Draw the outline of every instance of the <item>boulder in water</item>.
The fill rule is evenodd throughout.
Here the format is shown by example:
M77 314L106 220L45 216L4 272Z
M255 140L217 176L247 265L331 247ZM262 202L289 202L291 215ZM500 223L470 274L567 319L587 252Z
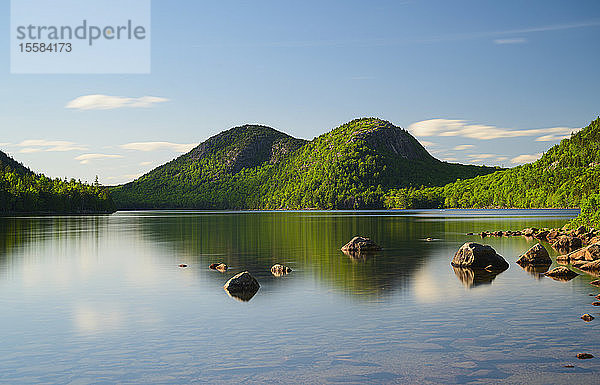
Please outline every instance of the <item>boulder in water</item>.
M515 262L521 266L528 265L534 266L537 265L547 265L549 266L552 262L547 250L539 243L532 247Z
M550 271L546 272L544 275L548 277L552 278L556 280L567 281L572 279L579 275L566 267L562 266L554 268Z
M469 242L463 245L456 253L451 263L455 267L475 269L481 269L491 271L503 271L508 269L509 265L503 257L497 254L495 250L491 246L478 244L479 243Z
M223 287L227 292L233 295L234 294L253 293L252 296L257 292L260 287L257 280L249 272L245 271L242 273L240 273L232 277Z
M348 253L370 253L380 251L381 247L374 242L369 238L357 236L341 248L341 251Z

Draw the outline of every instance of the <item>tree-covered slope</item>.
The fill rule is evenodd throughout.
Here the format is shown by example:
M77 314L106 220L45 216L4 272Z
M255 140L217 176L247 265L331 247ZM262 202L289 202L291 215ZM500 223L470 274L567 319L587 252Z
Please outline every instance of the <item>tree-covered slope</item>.
M133 182L114 188L112 194L119 207L124 208L244 208L251 207L249 200L256 204L258 185L266 179L266 173L283 158L305 144L304 140L297 139L268 127L255 125L245 125L228 130L210 138L189 152L153 170Z
M408 132L379 119L357 119L309 142L297 139L265 126L244 126L231 129L209 139L190 152L154 170L133 182L113 189L113 196L120 208L240 208L247 209L270 208L359 208L382 207L384 192L388 188L428 185L437 186L462 178L489 173L496 169L444 163L432 157Z
M600 118L594 121L587 127L550 149L536 162L501 171L491 174L449 184L441 188L417 190L395 190L387 198L387 207L440 207L473 208L496 207L543 208L561 208L578 207L585 198L599 192L600 188Z
M401 187L440 186L460 178L467 178L496 171L492 168L460 165L442 162L432 157L420 143L408 132L385 121L373 118L354 120L316 138L282 163L273 174L267 184L268 188L264 194L263 206L271 208L372 208L383 207L382 197L387 189Z
M113 212L115 208L114 204L105 188L98 185L89 185L73 180L69 181L58 179L51 179L41 175L35 174L25 167L0 151L0 214L31 213L98 213Z

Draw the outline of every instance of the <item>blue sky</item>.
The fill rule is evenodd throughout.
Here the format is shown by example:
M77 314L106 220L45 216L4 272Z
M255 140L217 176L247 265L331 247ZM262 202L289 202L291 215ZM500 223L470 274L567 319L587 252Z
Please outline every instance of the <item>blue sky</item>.
M357 117L376 116L408 129L438 158L455 162L511 166L534 159L570 132L585 126L600 114L599 85L600 1L417 1L213 1L152 1L152 72L148 75L10 75L9 39L10 3L3 4L0 71L1 149L38 172L92 181L96 174L105 185L125 182L171 159L218 132L245 123L263 123L294 136L310 139Z

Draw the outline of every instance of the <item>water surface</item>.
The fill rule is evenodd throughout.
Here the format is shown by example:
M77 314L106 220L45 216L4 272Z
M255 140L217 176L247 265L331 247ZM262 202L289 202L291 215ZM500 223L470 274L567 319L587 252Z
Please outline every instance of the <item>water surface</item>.
M594 278L583 274L569 282L558 282L522 269L513 262L534 243L523 238L486 238L483 243L491 245L510 262L510 269L494 277L455 272L448 262L464 241L481 240L464 234L486 230L514 230L526 227L560 227L578 212L562 210L428 210L424 211L306 212L197 212L172 211L120 212L109 216L0 218L0 382L9 384L34 383L252 383L596 383L600 369L599 359L577 360L575 354L586 351L600 357L600 318L587 324L578 318L585 312L600 317L591 303L598 290L588 284ZM250 270L262 287L248 303L229 297L221 286L235 273ZM352 259L338 249L355 235L369 236L385 248L370 258ZM295 271L281 279L270 275L271 265L283 262ZM225 274L207 269L212 262L225 262L231 269Z

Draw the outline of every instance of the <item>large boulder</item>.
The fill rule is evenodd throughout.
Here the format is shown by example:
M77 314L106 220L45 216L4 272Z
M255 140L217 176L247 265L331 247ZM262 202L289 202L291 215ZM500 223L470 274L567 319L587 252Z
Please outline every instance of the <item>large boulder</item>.
M249 301L256 293L259 290L260 286L258 282L250 273L246 271L238 274L231 278L224 286L225 291L233 297L240 300L245 301Z
M341 251L348 253L370 253L380 251L381 247L374 242L369 238L357 236L341 248Z
M539 243L532 247L515 262L521 266L528 265L551 265L552 261L547 250Z
M563 281L567 281L572 279L579 275L566 267L562 266L553 269L545 273L544 275L553 279Z
M456 253L451 263L453 267L458 267L476 269L484 269L490 271L503 271L508 269L509 265L503 257L497 254L495 250L491 246L478 244L473 242L468 242L463 245Z

